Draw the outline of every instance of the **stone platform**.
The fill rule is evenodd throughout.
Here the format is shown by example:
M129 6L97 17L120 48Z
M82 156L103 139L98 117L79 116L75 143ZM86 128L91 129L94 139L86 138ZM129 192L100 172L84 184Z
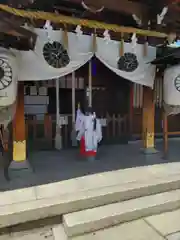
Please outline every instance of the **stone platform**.
M180 150L180 141L176 140L171 140L169 143L169 154L168 158L164 159L162 152L162 141L156 143L156 146L159 151L157 154L148 155L144 155L141 151L142 146L141 142L137 142L131 143L127 145L114 145L100 146L96 161L92 162L85 161L85 160L80 158L78 149L71 149L59 151L48 151L32 152L28 153L28 159L31 166L33 172L19 172L17 171L11 172L11 182L6 182L2 172L0 172L0 191L3 191L17 189L51 183L75 178L92 174L103 173L109 171L115 171L120 169L124 169L150 165L166 163L173 162L179 162Z

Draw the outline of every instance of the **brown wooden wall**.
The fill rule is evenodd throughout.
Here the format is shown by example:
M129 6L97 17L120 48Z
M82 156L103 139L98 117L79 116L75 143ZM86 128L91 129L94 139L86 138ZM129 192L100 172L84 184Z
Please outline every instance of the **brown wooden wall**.
M93 108L99 118L107 118L107 126L103 126L103 143L114 143L127 142L129 135L129 120L130 98L130 89L131 83L128 81L119 77L114 73L107 68L97 60L93 58L92 69L93 76L92 83L93 92L92 93L92 102ZM48 116L43 120L39 121L35 116L27 119L27 135L29 140L34 146L38 146L37 142L39 142L42 147L53 145L53 140L55 136L55 117L53 111L49 111ZM71 105L69 108L68 112L64 112L67 104L71 104L71 89L60 89L61 93L60 92L61 98L60 103L63 104L64 108L60 107L61 111L64 111L60 114L65 114L68 118L68 125L64 125L62 130L63 138L63 146L66 147L71 145L71 134L72 126ZM86 90L85 90L88 85L88 64L87 64L77 71L76 72L76 77L81 77L85 79L85 89L80 90L76 90L76 107L79 100L81 104L85 111L85 94ZM50 108L56 108L55 92L51 94L51 98L54 98L52 103L50 99ZM50 90L53 91L52 87Z
M92 80L93 91L92 98L92 104L94 109L98 115L105 115L108 111L108 113L115 114L122 113L127 114L129 110L129 104L130 82L121 78L114 73L106 67L99 61L97 59L93 59L92 68L93 75ZM86 64L83 68L79 69L76 74L84 78L85 78L86 85L88 85L88 64Z
M142 127L142 109L135 109L133 112L133 116L132 125L133 127L132 134L136 134L141 135ZM172 133L173 131L175 134L176 135L178 131L180 136L180 114L173 116L168 116L168 132ZM155 134L162 134L162 108L156 108L155 113Z

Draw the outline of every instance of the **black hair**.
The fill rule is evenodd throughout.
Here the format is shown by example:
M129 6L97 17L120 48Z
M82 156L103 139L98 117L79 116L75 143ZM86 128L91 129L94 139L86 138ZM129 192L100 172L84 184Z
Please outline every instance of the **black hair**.
M96 131L97 123L97 121L96 116L93 120L93 130Z
M97 121L96 116L93 120L93 131L96 131L97 123ZM92 107L88 107L86 113L89 114L93 114L93 110Z

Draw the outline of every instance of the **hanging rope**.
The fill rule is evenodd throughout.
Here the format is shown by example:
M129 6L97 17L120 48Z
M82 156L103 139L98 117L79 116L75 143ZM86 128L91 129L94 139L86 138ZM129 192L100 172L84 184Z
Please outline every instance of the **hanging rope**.
M95 53L97 49L96 37L96 33L94 33L93 36L92 50L93 53Z
M20 9L13 8L6 5L0 4L0 9L14 15L25 18L41 20L49 20L52 22L57 23L68 24L77 26L78 25L87 27L93 29L100 29L107 30L115 32L134 33L141 35L156 37L163 38L167 37L167 34L154 31L152 31L140 29L129 27L120 26L113 24L109 24L92 20L73 18L75 17L70 17L62 15L56 13L52 13L40 11L28 11Z
M143 56L146 57L147 56L147 52L148 44L147 37L145 37L145 41L143 47Z
M125 34L121 33L121 37L120 46L120 56L123 56L124 54L124 35Z
M89 69L88 73L89 71L88 84L88 89L89 93L88 100L88 106L91 107L92 107L92 59L90 59L89 62ZM97 48L96 39L96 30L95 30L93 35L92 44L92 52L95 53Z
M75 72L76 71L72 72L72 121L73 129L75 126L75 93L76 87L75 85L76 81Z
M65 27L65 28L63 32L63 43L64 47L68 52L68 34L66 26Z
M89 94L88 103L89 107L92 107L92 60L90 60L89 63L89 77L88 82Z

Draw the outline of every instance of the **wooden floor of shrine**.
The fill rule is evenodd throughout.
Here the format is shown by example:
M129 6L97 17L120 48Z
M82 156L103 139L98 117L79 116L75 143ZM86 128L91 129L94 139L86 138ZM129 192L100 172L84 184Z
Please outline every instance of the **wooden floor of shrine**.
M150 155L145 155L140 151L141 147L141 143L137 141L137 142L130 143L125 145L114 145L100 146L96 162L88 162L83 160L79 158L79 153L78 149L65 150L59 151L42 151L32 152L29 156L29 162L33 170L34 171L23 171L21 172L17 171L11 172L11 181L7 183L4 179L2 171L0 173L0 191L22 188L37 185L46 184L51 182L55 182L69 179L91 174L120 169L130 168L140 166L145 166L149 165L165 163L170 162L176 162L180 161L180 139L171 139L169 142L169 151L168 158L164 159L162 156L162 151L163 145L161 140L158 140L156 144L156 148L160 151L156 154Z

